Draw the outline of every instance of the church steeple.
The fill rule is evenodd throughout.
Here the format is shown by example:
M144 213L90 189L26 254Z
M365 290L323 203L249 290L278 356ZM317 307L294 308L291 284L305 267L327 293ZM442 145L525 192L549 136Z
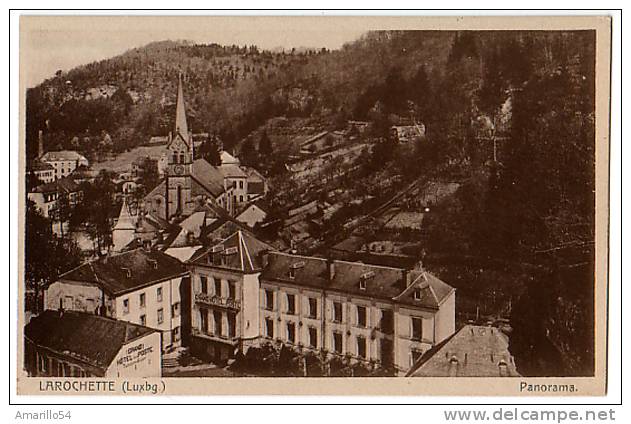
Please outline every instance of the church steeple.
M183 90L182 77L180 72L179 76L177 98L176 110L175 131L176 136L179 134L183 139L188 141L189 136L186 115Z

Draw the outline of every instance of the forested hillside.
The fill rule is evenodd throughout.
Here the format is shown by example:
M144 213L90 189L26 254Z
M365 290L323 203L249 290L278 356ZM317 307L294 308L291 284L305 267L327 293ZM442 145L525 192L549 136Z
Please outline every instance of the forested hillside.
M457 175L464 183L450 203L426 217L429 253L498 261L527 277L513 301L511 349L525 375L544 375L557 371L560 356L569 374L590 375L593 371L594 114L594 82L595 32L586 31L563 32L375 31L335 51L267 52L252 46L197 45L185 42L158 42L54 76L27 92L27 156L34 157L38 130L44 130L46 148L74 148L89 155L103 147L103 139L111 139L111 150L121 151L147 141L152 135L166 135L171 127L178 72L183 74L191 126L195 132L212 132L236 150L253 130L267 138L268 119L278 117L299 118L325 127L344 128L349 118L373 122L373 138L386 137L391 125L404 120L425 124L426 137L411 154L402 155L388 143L374 143L369 171L374 173L388 167L408 178L416 178L430 168L440 175ZM274 154L274 160L283 160L282 154Z

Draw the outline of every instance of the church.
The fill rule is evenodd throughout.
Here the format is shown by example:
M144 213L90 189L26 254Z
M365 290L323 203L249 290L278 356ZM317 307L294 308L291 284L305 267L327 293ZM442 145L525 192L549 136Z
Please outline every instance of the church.
M188 217L200 207L209 204L221 206L233 217L252 199L248 184L252 182L250 173L236 161L227 161L218 166L213 166L201 157L196 160L192 133L188 127L185 106L182 79L179 75L174 133L169 134L166 148L167 164L164 178L144 199L144 212L152 214L169 222L173 220Z

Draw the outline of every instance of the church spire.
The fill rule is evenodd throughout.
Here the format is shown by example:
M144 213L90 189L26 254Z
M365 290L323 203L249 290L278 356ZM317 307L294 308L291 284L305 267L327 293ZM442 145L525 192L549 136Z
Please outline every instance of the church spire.
M175 135L180 134L183 139L188 141L188 128L187 124L185 107L183 91L182 80L182 75L180 72L179 77L178 86L177 101L176 110L175 131Z

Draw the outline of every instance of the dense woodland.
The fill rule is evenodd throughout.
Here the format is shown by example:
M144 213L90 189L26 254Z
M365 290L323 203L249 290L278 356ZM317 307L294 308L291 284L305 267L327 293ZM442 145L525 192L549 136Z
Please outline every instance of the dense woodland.
M184 42L160 42L132 50L120 56L59 73L27 92L27 156L34 157L38 130L44 130L46 149L74 148L90 156L110 140L109 150L122 151L169 132L178 72L182 72L186 86L188 112L194 132L208 132L248 156L258 148L258 162L282 161L281 147L270 142L267 132L260 129L271 118L282 116L315 121L330 129L344 128L348 119L372 121L375 141L362 178L389 170L411 180L429 172L444 177L455 175L465 182L456 195L428 218L428 251L440 256L496 262L522 276L513 300L511 348L520 371L528 375L546 375L559 372L559 357L565 365L564 374L587 375L593 373L593 303L594 165L595 33L587 31L565 32L375 31L335 51L325 50L270 52L251 46L198 45ZM427 138L406 153L385 140L389 126L404 118L425 124ZM257 148L246 137L257 129Z

